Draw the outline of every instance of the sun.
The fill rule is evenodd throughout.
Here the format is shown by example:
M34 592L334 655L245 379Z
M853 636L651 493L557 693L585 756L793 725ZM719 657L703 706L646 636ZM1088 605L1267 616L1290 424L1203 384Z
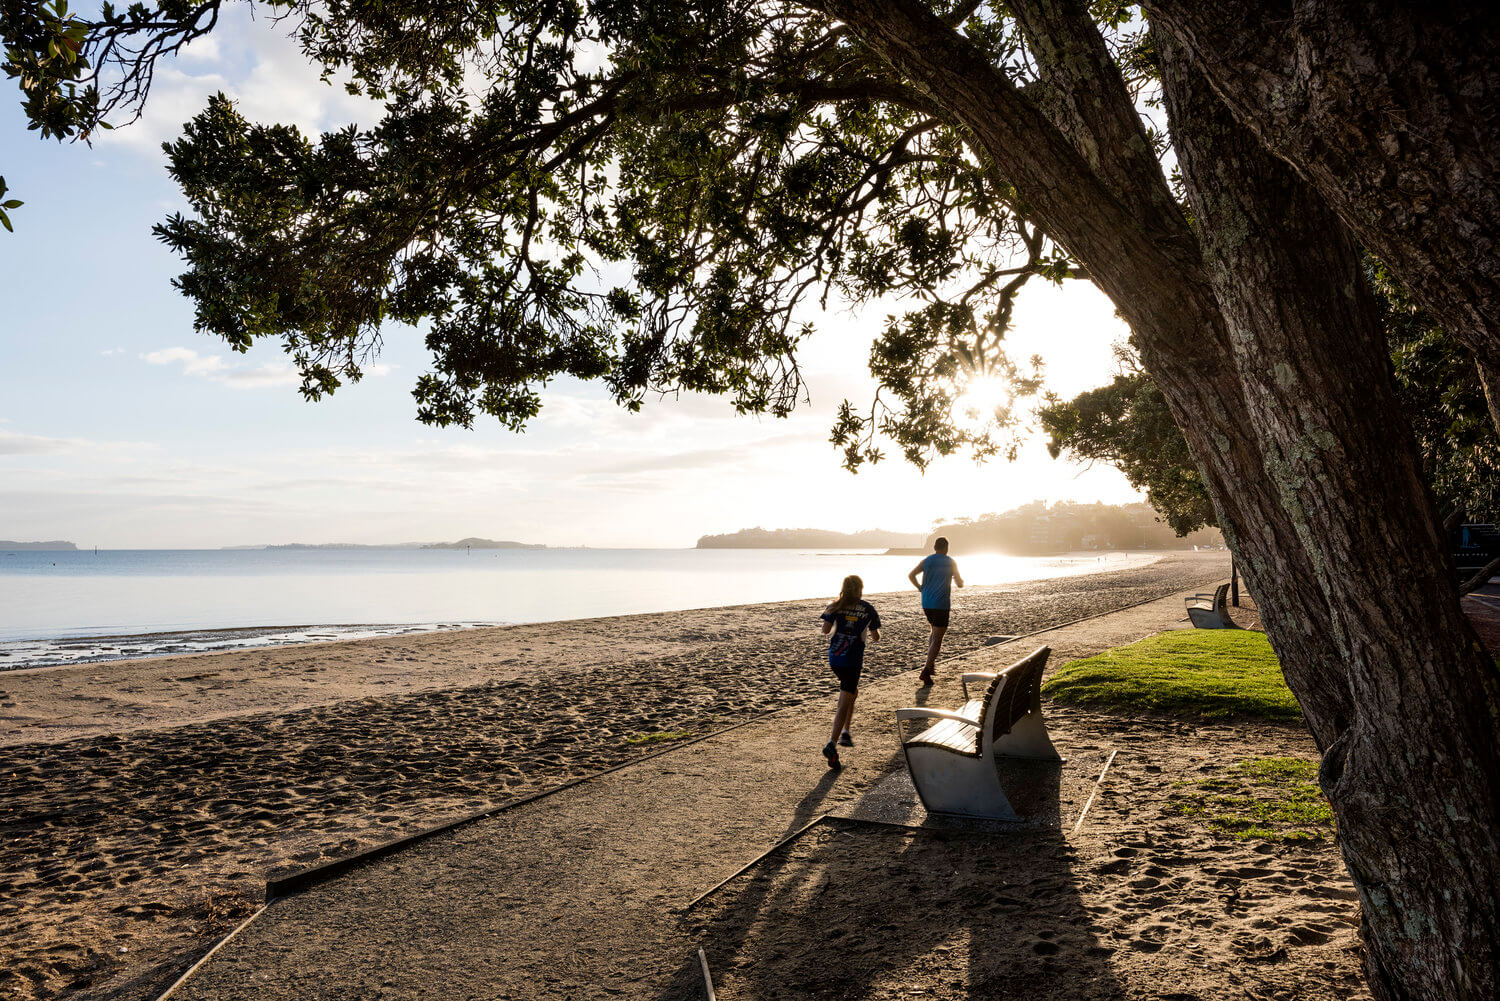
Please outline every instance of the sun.
M1014 388L1009 380L999 376L990 375L979 377L968 382L953 403L952 416L955 421L987 423L994 421L999 413L1010 408L1014 401Z

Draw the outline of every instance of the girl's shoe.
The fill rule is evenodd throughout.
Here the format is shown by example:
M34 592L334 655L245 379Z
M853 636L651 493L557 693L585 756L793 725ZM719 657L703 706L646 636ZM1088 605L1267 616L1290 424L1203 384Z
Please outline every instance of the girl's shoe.
M823 749L822 753L828 763L829 768L834 769L841 769L842 766L834 742L830 740Z
M849 730L845 729L840 735L838 742L839 746L849 747L853 747L854 743Z

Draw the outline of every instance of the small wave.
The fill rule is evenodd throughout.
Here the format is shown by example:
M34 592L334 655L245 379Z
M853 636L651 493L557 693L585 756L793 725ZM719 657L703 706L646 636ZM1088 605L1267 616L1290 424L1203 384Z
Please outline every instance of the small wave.
M181 654L210 653L321 642L342 641L486 627L504 624L497 622L446 622L424 623L298 626L213 629L175 632L28 640L0 642L0 671L135 659Z

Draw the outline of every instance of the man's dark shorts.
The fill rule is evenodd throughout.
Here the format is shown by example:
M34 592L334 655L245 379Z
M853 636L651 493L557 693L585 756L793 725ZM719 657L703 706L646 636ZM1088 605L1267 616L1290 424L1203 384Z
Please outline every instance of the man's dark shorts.
M929 623L933 626L941 628L948 628L950 620L950 609L938 609L924 608L923 611Z
M862 671L862 658L855 663L830 667L840 682L840 690L852 694L857 694L858 686Z

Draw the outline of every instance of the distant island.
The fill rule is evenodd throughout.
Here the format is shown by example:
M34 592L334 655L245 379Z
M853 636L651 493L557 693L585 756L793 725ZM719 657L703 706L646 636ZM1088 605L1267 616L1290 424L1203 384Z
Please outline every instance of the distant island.
M451 543L434 543L421 545L423 549L542 549L549 548L542 544L530 544L512 541L500 540L492 540L474 537L470 537Z
M412 542L385 544L362 544L340 543L307 544L299 543L220 547L225 550L317 550L422 549L458 550L467 549L544 549L549 547L541 544L533 544L504 540L493 540L475 537L470 537L453 542Z
M922 534L893 532L875 529L852 533L813 529L780 529L770 530L757 527L727 534L706 535L698 539L695 549L802 548L835 549L874 549L921 547L926 537Z
M63 541L20 542L4 540L0 540L0 551L77 551L78 547L74 543Z

